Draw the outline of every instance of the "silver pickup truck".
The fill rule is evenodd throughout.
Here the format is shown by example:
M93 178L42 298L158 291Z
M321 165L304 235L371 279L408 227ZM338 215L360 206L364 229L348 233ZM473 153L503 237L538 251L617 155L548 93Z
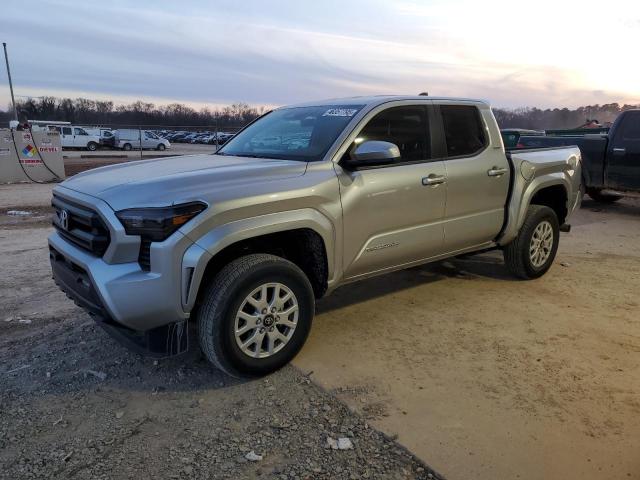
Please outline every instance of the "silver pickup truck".
M582 201L580 151L574 147L505 152L499 130L488 103L474 100L425 97L380 96L323 101L275 109L249 125L214 154L185 156L108 166L74 176L53 189L54 231L48 239L54 280L77 303L89 311L106 330L127 343L155 356L183 353L189 346L188 320L195 320L200 348L212 363L233 376L263 375L284 365L300 350L310 331L316 300L341 285L383 273L472 252L503 249L506 266L519 278L530 279L544 275L554 260L561 231L569 231L568 218Z

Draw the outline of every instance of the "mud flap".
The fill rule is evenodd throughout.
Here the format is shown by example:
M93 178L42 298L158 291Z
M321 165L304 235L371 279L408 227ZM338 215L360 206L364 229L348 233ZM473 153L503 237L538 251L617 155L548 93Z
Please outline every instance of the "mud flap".
M186 320L173 323L143 332L138 332L127 328L112 320L95 315L94 318L98 324L112 337L130 349L140 354L157 358L164 358L181 354L187 352L189 348L189 342L188 321Z

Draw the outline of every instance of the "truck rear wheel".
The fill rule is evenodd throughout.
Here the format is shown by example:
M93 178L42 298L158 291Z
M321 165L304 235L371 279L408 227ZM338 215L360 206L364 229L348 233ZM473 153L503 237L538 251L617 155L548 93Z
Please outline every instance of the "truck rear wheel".
M542 276L550 267L555 257L559 241L559 223L556 213L549 207L538 205L529 205L525 220L516 238L504 248L504 256L505 262L510 271L517 276L524 279L533 279Z
M614 194L610 194L602 193L602 190L598 189L587 189L587 195L595 201L601 203L613 203L621 199L622 196Z
M207 359L221 370L234 377L252 377L264 375L282 367L296 355L305 342L311 327L315 306L313 291L308 278L296 265L280 257L264 254L250 254L234 260L217 273L205 291L202 305L197 314L199 342L202 350Z
M123 150L127 151L131 151L132 149L132 145L129 143L125 143L123 146Z

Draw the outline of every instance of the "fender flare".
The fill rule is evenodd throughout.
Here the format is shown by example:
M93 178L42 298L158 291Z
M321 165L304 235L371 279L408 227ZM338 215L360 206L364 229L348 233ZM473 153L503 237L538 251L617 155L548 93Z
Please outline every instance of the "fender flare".
M512 241L517 235L525 220L527 210L533 197L540 191L546 188L556 186L562 186L567 196L567 211L571 211L571 207L569 204L571 200L569 193L572 189L568 179L563 174L555 173L553 174L543 175L534 179L519 191L515 187L507 210L508 220L504 230L497 243L502 246L506 245Z
M324 242L328 272L328 279L331 280L337 269L335 254L336 233L333 223L324 215L315 209L305 208L297 210L286 211L238 220L217 226L198 239L191 239L195 242L184 254L182 262L182 298L183 308L188 312L193 309L206 267L210 260L217 254L227 247L239 242L264 235L299 229L310 229L319 235Z

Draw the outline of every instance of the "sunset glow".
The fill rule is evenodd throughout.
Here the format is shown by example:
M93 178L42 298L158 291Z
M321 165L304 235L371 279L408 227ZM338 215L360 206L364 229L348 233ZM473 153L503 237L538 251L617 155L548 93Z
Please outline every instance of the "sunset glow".
M179 6L174 2L151 2L142 10L139 2L80 3L60 0L40 2L37 15L24 16L18 3L5 4L0 22L1 39L9 44L16 94L24 96L54 95L111 98L117 102L141 99L161 103L178 101L198 106L244 101L253 104L274 105L328 97L387 93L412 94L427 90L432 95L481 97L500 107L536 106L547 107L610 103L640 103L640 65L630 53L640 44L640 2L619 0L607 2L541 0L525 3L498 1L351 1L297 2L293 1L195 2ZM0 83L0 105L5 106L9 98L4 71Z

